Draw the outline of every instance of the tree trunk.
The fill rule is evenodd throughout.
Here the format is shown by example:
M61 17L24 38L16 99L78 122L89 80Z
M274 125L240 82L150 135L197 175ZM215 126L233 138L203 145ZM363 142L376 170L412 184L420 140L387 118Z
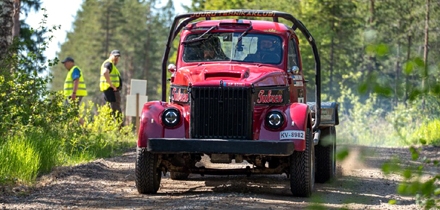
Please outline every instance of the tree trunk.
M105 54L107 57L110 51L109 48L110 40L109 42L110 36L110 16L109 7L108 7L106 15L106 22L105 35L106 39L105 44Z
M424 63L424 69L422 77L422 84L423 92L426 93L426 92L428 89L427 79L428 77L428 56L429 48L428 50L429 42L429 19L430 11L429 13L430 7L430 0L426 0L426 8L425 25L424 36L425 34L424 47L424 57L423 55ZM425 109L425 96L426 94L424 94L422 104L422 109Z
M399 92L400 76L401 70L400 57L400 53L401 45L400 40L397 44L397 53L395 67L395 74L394 87L395 91L394 98L394 107L398 107L397 106L399 102Z
M375 0L370 0L370 16L369 20L370 26L374 23L375 7Z
M367 56L366 67L366 78L369 79L372 74L376 69L377 65L376 58L374 55L369 55ZM370 15L368 23L368 28L369 30L373 30L375 27L375 0L370 0L369 4L369 9ZM368 91L367 89L367 94L370 94L371 92L371 87Z
M2 63L3 59L8 56L6 56L13 39L12 32L13 26L14 4L14 0L2 0L4 1L0 1L0 63Z
M405 90L404 103L406 108L408 104L407 102L409 98L409 90L410 84L409 78L410 80L410 75L406 75L405 78ZM410 60L411 56L412 38L412 36L410 35L407 36L408 42L408 46L407 44L408 49L407 50L407 54L406 61L408 62Z
M19 37L20 31L20 15L21 1L19 0L14 0L14 5L13 20L13 24L14 24L13 28L12 35L14 38Z
M333 77L335 61L335 37L337 33L335 27L336 23L335 22L331 22L331 30L333 33L331 37L330 56L330 62L329 69L330 73L329 78L329 95L336 98L336 96L332 94L334 94L335 93L333 89ZM332 7L332 11L334 14L335 7L336 6Z
M375 26L375 0L370 0L370 14L369 25L370 29L373 29ZM370 76L372 73L376 68L376 56L369 56L369 60L368 75Z

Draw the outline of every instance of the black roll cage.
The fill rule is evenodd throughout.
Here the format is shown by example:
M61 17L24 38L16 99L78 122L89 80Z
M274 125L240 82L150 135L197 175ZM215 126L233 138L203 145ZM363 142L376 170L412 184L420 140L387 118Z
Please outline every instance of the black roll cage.
M167 64L172 42L180 31L189 23L197 19L204 18L211 21L211 17L225 17L229 16L252 17L269 17L273 18L273 22L279 22L279 18L282 18L291 22L293 30L299 29L306 38L312 48L315 62L315 99L316 103L315 108L315 121L313 126L313 130L316 131L320 123L320 118L321 102L321 66L318 52L315 41L312 36L303 23L290 14L284 12L265 10L218 10L214 11L207 11L187 13L178 15L174 18L168 37L165 51L162 60L162 101L166 101L167 69Z

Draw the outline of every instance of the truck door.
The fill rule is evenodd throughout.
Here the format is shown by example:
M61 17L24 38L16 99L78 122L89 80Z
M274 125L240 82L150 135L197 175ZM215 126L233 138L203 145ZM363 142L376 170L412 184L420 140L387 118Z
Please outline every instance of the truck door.
M287 72L289 72L290 78L289 77L290 95L290 101L294 103L306 103L306 99L305 86L303 74L300 63L298 53L299 53L298 48L297 42L294 35L293 37L293 34L289 40L288 47L288 53Z

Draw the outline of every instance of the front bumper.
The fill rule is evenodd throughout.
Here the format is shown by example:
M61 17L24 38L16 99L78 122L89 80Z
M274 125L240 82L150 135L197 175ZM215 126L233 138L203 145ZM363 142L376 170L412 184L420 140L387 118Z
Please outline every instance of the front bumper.
M293 142L282 141L248 140L239 140L217 139L191 139L169 138L152 138L148 140L147 150L153 153L173 154L178 153L184 153L227 154L259 155L288 156L294 153L295 147Z

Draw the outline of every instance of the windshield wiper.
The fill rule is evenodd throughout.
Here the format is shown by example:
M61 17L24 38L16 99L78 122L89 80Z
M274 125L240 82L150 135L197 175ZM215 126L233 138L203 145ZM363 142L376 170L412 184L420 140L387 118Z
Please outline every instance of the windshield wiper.
M243 37L253 28L252 25L250 27L246 29L243 33L239 35L237 41L235 49L237 51L243 51L243 45L241 43Z
M213 30L217 28L217 26L214 26L212 27L205 32L199 36L195 38L190 40L186 40L181 43L183 44L187 44L201 41L209 39L212 35L212 34L207 35L209 36L203 37L207 34Z
M238 39L237 43L241 41L244 36L251 30L254 28L251 26L248 28L241 34L240 35L238 38Z

